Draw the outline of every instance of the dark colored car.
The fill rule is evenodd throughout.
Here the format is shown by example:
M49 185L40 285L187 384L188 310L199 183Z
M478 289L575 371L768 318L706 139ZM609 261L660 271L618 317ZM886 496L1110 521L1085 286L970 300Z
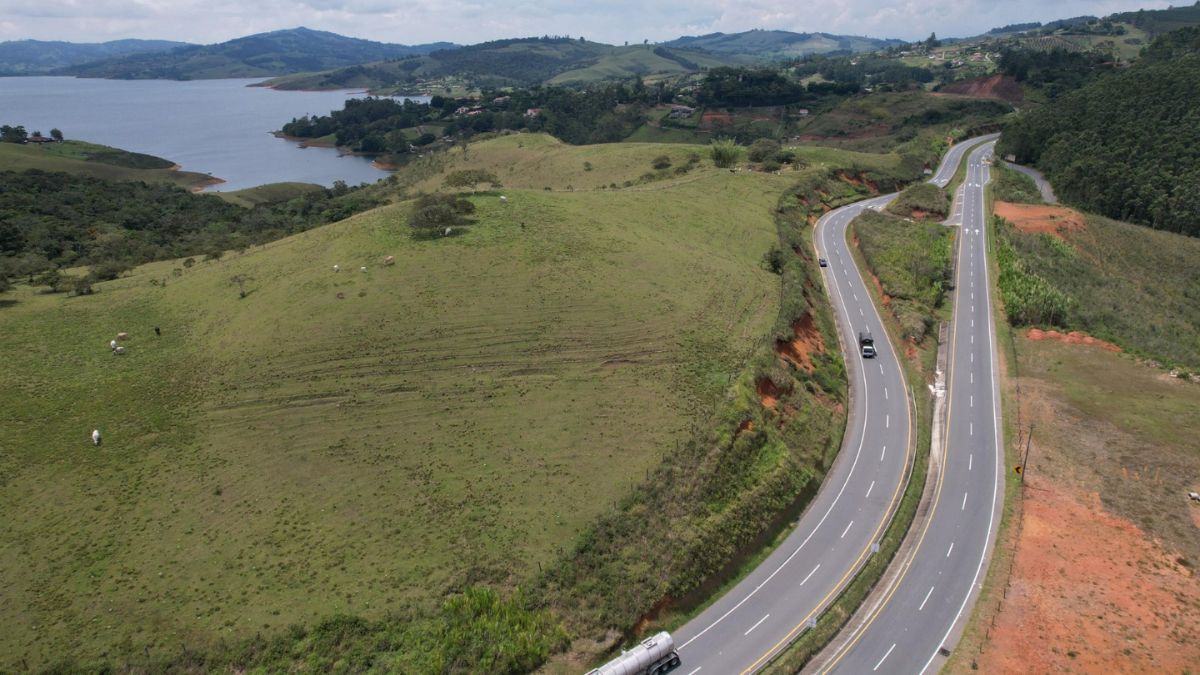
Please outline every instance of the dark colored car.
M822 257L823 258L819 258L818 262L820 267L828 267L828 263L827 259Z

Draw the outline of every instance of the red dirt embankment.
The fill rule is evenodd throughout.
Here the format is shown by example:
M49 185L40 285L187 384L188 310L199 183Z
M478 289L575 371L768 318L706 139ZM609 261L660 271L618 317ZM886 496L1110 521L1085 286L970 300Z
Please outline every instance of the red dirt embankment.
M1096 493L1085 495L1041 478L1029 478L1025 492L1022 532L1016 551L1010 587L1001 612L995 618L988 644L976 660L979 673L1117 672L1158 673L1189 673L1200 661L1200 587L1192 571L1178 563L1134 524L1105 511Z
M792 323L793 339L789 340L778 340L775 345L775 352L781 359L792 364L796 367L810 373L814 372L814 367L811 356L813 352L825 353L826 348L819 330L816 326L811 312L807 312Z
M1030 233L1049 233L1063 240L1062 232L1081 231L1086 229L1083 217L1080 213L1066 207L1019 204L997 201L994 206L995 214L1012 223L1020 231Z
M1055 330L1045 331L1033 328L1026 333L1028 338L1035 341L1048 340L1055 340L1070 344L1080 344L1099 347L1104 350L1118 353L1122 351L1120 347L1112 343L1088 335L1078 331L1072 331L1065 334Z
M1012 76L998 75L959 82L943 87L937 94L953 94L971 97L1000 99L1019 106L1024 100L1024 94L1022 86Z
M760 398L763 407L769 410L775 410L779 398L787 394L788 391L777 386L770 378L764 377L760 377L756 382L756 391Z

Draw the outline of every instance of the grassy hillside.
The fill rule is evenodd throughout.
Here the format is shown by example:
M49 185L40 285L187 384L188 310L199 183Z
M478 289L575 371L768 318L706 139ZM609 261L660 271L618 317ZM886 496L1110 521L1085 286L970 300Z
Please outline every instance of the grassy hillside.
M252 35L213 45L188 45L165 53L137 54L106 59L62 69L55 74L117 79L171 79L175 80L268 77L292 73L322 70L387 59L425 53L434 49L454 47L447 43L412 46L374 42L301 27Z
M85 142L68 140L61 143L51 143L39 145L27 144L0 143L0 164L5 170L20 171L31 169L46 171L59 171L109 180L138 180L152 182L166 182L186 188L196 188L211 183L212 176L198 173L173 170L171 162L152 156Z
M630 79L636 76L672 76L693 73L703 68L710 68L728 65L736 60L726 56L710 54L700 51L642 45L643 46L613 47L593 64L585 64L558 74L548 80L547 84L584 84L606 80Z
M699 36L686 36L662 44L667 47L700 50L722 55L744 55L763 60L779 60L838 51L862 52L879 50L902 43L898 40L886 40L855 36L843 36L824 33L797 33L779 30L752 30L739 33L727 34L718 32Z
M309 183L285 182L267 184L236 191L214 193L219 197L239 206L251 207L263 204L271 204L284 202L307 193L323 190L322 186Z
M926 127L935 126L945 129L969 130L976 127L997 123L1001 117L1011 111L1011 106L999 101L937 96L923 91L909 91L855 96L840 102L831 109L817 114L798 126L802 139L851 149L881 152L890 150L915 136Z
M453 237L414 242L404 224L405 206L386 207L219 261L152 263L81 298L37 295L23 287L5 296L0 395L4 525L0 527L0 565L7 589L1 608L3 665L42 664L56 656L140 658L142 645L161 655L224 636L235 639L342 612L380 618L386 609L431 607L447 592L473 582L503 587L533 576L691 433L777 318L779 281L761 268L760 258L777 236L771 213L786 182L782 177L708 170L663 189L571 192L505 189L507 204L488 194L475 195L476 223ZM117 331L130 332L125 355L111 355L106 344ZM86 437L95 426L104 432L104 447L94 450ZM393 642L393 656L422 650ZM658 149L640 147L648 166Z
M1059 323L1066 328L1082 330L1118 344L1128 351L1193 371L1200 370L1200 309L1195 300L1200 296L1200 279L1194 272L1200 261L1200 240L1095 216L1086 216L1083 227L1061 227L1049 233L1021 232L1007 225L999 228L1001 246L1010 248L1026 272L1040 277L1067 297L1065 316Z
M441 85L451 81L472 89L486 87L527 86L546 83L581 83L661 74L674 75L737 62L738 58L644 45L616 46L570 38L523 38L490 42L393 61L355 66L330 71L276 78L265 84L281 89L333 89L351 86L377 90L440 93Z

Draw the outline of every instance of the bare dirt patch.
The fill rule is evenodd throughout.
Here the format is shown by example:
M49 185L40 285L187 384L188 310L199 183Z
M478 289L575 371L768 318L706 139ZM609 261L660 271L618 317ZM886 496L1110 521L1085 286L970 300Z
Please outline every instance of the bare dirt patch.
M1006 378L1007 399L1020 430L1013 440L1023 450L1034 428L1022 494L1006 538L1000 542L984 598L948 672L960 674L982 672L1185 673L1200 663L1200 590L1195 573L1200 556L1200 508L1187 501L1187 490L1196 488L1200 462L1194 441L1200 427L1200 393L1189 383L1161 378L1157 372L1106 349L1082 349L1068 340L1020 338L1016 342L1020 378Z
M892 299L883 289L881 282L876 274L868 270L871 278L877 290L882 302L883 306L888 307L891 305Z
M789 392L774 383L770 378L762 377L756 381L756 391L764 408L775 411L778 400Z
M1064 240L1062 232L1081 231L1085 229L1084 219L1080 213L1066 207L1019 204L997 201L994 208L995 214L1012 223L1020 231L1030 233L1048 233Z
M810 312L806 313L792 323L793 339L789 340L778 340L775 345L776 354L782 359L798 368L810 373L815 370L811 354L815 352L824 353L826 349L821 335Z
M732 115L726 112L712 111L705 111L702 115L700 125L701 129L711 129L715 126L732 126L733 120Z
M1031 478L1024 495L1024 520L1008 595L991 631L990 642L977 659L980 672L1024 673L1031 672L1135 672L1182 673L1200 663L1200 643L1193 638L1200 633L1200 587L1191 571L1175 562L1170 555L1132 523L1104 511L1097 494L1085 495L1043 479Z
M846 171L842 171L838 172L838 178L844 182L857 186L865 186L870 190L872 194L878 194L879 190L877 185L873 182L860 175L852 175Z
M991 98L1000 99L1016 105L1022 104L1024 97L1023 87L1012 76L998 75L992 76L959 82L943 87L936 95L952 94L978 98Z
M1032 341L1054 340L1069 344L1079 344L1097 347L1110 352L1118 353L1122 351L1120 347L1112 343L1088 335L1078 331L1064 333L1054 330L1045 331L1033 328L1028 330L1026 336Z

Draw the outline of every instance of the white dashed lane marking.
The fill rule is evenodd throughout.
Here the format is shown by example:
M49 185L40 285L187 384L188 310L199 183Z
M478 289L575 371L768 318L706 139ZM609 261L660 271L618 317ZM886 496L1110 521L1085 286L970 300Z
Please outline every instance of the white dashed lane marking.
M934 586L931 586L925 597L919 607L917 611L922 611L929 598L934 590Z
M744 636L748 636L750 632L751 632L765 621L771 615L767 614L752 626L746 631L745 630Z
M893 643L876 665L873 669L873 671L877 671L886 659L892 652L896 648L896 643Z

